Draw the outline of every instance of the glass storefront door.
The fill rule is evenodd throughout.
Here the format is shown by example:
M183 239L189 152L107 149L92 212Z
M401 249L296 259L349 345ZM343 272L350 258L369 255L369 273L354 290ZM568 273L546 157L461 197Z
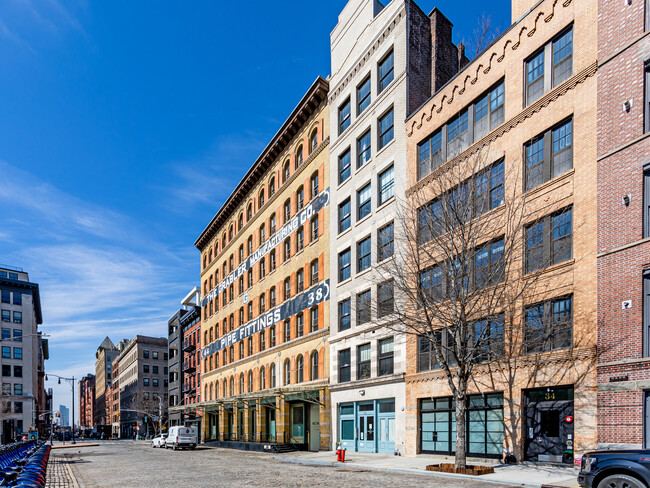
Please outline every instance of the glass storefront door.
M377 434L378 436L378 452L394 453L395 444L395 401L385 401L378 404L378 418L379 426Z
M300 404L292 405L290 410L291 414L291 430L292 442L297 444L301 444L305 443L305 411L304 404Z
M374 403L358 404L358 431L357 450L363 452L375 452L376 433L375 430L375 412Z
M267 441L272 442L276 442L276 412L274 407L266 407L265 410L266 410L265 417L266 421L266 425Z

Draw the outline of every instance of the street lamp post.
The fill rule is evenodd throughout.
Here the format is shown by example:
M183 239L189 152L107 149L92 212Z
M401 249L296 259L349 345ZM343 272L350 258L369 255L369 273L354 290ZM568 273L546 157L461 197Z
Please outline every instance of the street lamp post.
M72 420L71 424L72 440L72 444L76 444L75 438L74 433L75 435L74 428L74 417L75 413L74 404L75 406L74 397L74 392L75 380L74 375L70 378L63 377L58 375L49 373L52 376L58 378L58 384L61 384L61 380L69 382L71 386L72 400ZM48 381L48 374L45 375L45 381Z

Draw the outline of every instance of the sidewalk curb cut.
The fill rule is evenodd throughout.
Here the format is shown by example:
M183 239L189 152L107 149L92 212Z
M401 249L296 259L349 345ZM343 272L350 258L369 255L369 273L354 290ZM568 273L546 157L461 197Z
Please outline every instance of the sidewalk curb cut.
M497 484L503 484L511 486L519 486L529 488L542 488L543 485L539 483L525 483L494 479L482 479L481 477L468 475L449 473L427 471L423 470L398 468L380 467L369 465L353 463L343 463L336 461L328 462L330 461L310 460L297 458L278 456L274 456L275 460L297 464L323 466L339 467L348 466L366 469L403 473L424 475L463 479L470 479L476 481L480 481L484 483Z

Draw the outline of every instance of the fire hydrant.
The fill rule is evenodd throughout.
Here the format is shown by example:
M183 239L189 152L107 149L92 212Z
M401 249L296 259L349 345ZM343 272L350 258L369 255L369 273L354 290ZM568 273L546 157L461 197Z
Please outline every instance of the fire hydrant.
M341 457L340 462L344 463L345 461L345 456L346 450L344 447L341 451Z
M341 462L341 455L342 451L340 447L338 449L337 447L336 453L337 461L340 462Z

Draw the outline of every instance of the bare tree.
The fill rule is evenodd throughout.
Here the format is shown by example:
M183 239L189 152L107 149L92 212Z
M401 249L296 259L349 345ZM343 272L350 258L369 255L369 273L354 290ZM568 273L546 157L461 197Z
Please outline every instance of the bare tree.
M465 423L469 390L485 391L496 383L515 388L517 367L523 362L533 374L545 364L544 354L551 351L575 348L572 325L574 318L570 295L552 314L525 308L525 304L539 303L559 292L566 284L562 274L550 278L544 271L547 267L572 260L572 235L576 228L571 207L565 199L528 201L524 191L518 163L492 159L487 148L465 159L453 158L445 164L431 157L421 162L431 173L408 192L406 202L397 202L394 243L394 258L381 265L380 271L392 286L395 298L389 305L379 289L376 304L378 317L392 315L389 327L418 337L419 347L430 352L435 368L443 371L455 402L456 436L455 464L458 469L466 467L466 440ZM474 372L481 367L480 381ZM558 371L567 370L564 364ZM529 181L535 175L527 174Z
M163 427L167 425L168 420L165 415L165 406L167 402L167 395L161 396L157 394L157 393L146 398L140 392L136 392L133 397L130 403L130 408L125 411L134 411L146 417L146 421L152 425L154 432L154 436L158 436L161 432Z

